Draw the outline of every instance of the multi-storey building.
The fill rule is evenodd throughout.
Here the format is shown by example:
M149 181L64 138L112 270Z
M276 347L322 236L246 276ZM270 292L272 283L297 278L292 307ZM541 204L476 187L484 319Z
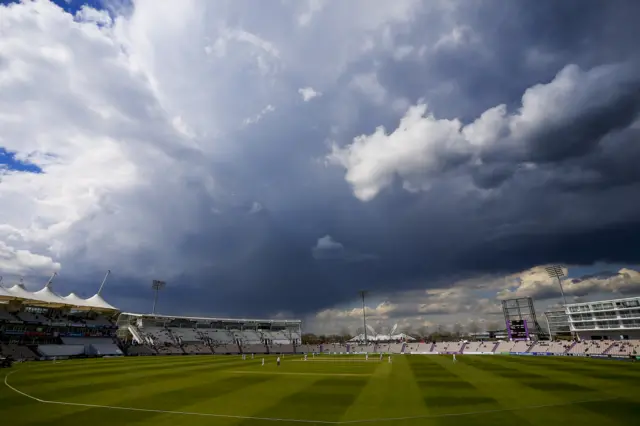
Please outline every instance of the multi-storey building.
M582 303L568 304L565 311L569 316L570 329L581 339L602 339L617 340L640 339L640 296L631 298L617 299Z

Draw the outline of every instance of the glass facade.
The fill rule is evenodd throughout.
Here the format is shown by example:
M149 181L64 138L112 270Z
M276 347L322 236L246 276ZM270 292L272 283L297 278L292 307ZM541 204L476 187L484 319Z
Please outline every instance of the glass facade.
M630 298L574 304L567 305L566 312L569 317L569 322L572 331L591 330L640 330L640 297Z

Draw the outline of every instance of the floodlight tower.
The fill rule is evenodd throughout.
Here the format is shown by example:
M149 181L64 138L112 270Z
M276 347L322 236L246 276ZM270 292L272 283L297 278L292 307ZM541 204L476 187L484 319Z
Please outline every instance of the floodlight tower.
M155 314L156 310L156 306L158 297L158 292L166 287L166 282L158 280L153 280L152 284L152 288L155 292L152 314Z
M366 345L368 341L367 336L366 312L365 302L365 298L368 293L370 293L366 290L360 290L359 293L361 297L362 301L363 313L364 338L365 344Z
M566 310L567 302L563 288L561 278L565 275L563 269L559 266L553 265L545 268L547 273L550 278L556 278L558 282L563 300L563 304Z

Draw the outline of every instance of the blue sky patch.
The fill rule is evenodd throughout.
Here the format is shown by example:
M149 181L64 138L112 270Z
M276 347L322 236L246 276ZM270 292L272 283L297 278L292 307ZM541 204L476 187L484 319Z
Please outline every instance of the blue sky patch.
M14 152L8 151L4 148L0 147L0 169L6 169L14 171L26 172L35 173L43 173L42 169L38 166L34 164L17 159Z

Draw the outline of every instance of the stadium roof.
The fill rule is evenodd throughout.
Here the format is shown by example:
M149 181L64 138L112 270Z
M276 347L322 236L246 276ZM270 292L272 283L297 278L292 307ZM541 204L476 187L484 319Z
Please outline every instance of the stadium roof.
M9 288L0 287L0 300L17 300L29 304L38 306L59 307L71 307L76 309L106 311L118 311L120 310L105 301L99 293L87 299L83 299L72 293L65 297L60 296L52 291L48 282L41 290L34 292L29 291L21 284L17 284Z

